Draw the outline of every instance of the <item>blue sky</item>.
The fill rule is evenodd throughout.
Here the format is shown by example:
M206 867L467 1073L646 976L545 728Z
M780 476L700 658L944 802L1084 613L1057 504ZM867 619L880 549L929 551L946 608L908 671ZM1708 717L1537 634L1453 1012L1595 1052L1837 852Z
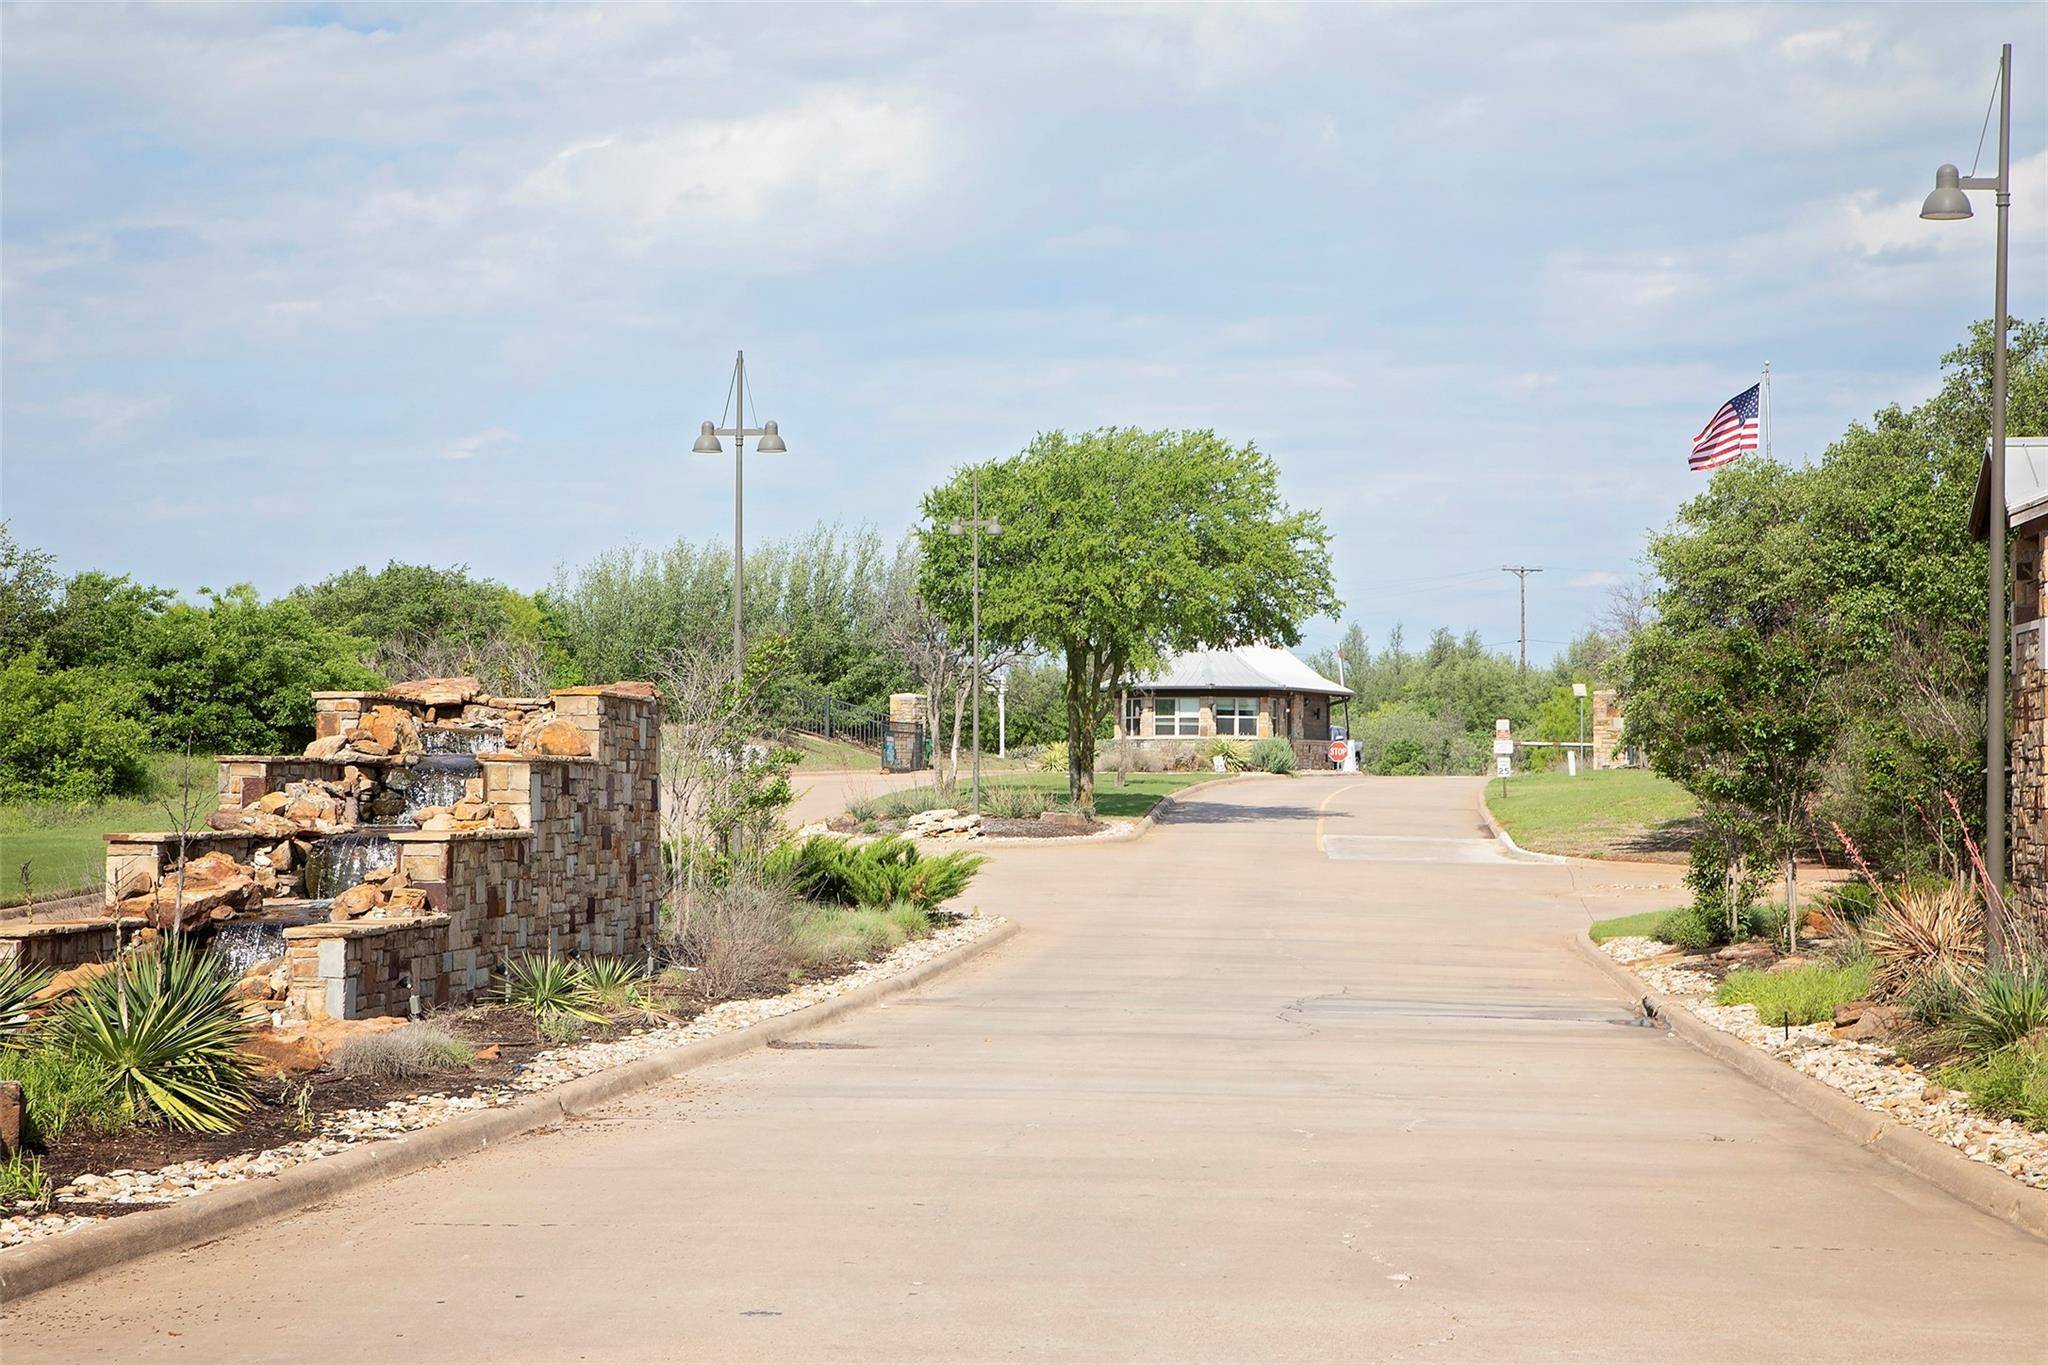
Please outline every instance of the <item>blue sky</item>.
M268 592L387 557L463 563L527 589L604 548L729 532L730 464L688 453L698 420L718 414L736 346L791 451L749 462L749 536L794 532L826 518L902 531L921 491L961 460L1012 453L1046 427L1207 426L1276 454L1292 500L1321 508L1335 531L1340 591L1373 638L1442 623L1512 642L1515 562L1548 568L1531 582L1532 654L1574 634L1687 494L1686 443L1717 405L1773 362L1780 457L1814 455L1853 418L1933 390L1937 359L1990 304L1992 219L1925 225L1915 215L1938 162L1971 160L2002 40L2016 42L2014 312L2048 313L2048 30L2035 6L1516 7L108 7L5 8L0 132L0 501L16 535L62 558L186 589L249 580Z

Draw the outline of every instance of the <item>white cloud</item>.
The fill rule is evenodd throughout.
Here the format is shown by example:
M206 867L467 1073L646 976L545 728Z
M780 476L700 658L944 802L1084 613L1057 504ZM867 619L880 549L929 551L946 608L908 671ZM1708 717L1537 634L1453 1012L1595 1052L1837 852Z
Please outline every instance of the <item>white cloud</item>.
M1567 580L1567 586L1574 588L1587 589L1610 587L1620 583L1624 580L1621 574L1608 571L1597 570L1579 573Z
M441 453L444 459L454 461L468 460L497 453L514 444L518 438L511 432L500 427L495 427L457 438L444 447Z

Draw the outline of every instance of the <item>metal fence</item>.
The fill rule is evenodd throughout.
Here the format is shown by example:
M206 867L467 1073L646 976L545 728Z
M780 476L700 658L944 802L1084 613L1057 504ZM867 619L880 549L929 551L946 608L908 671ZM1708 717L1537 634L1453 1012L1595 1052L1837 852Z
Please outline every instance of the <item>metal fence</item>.
M823 692L787 692L775 699L770 709L771 722L778 730L809 735L880 751L887 729L887 716L884 709L842 702Z

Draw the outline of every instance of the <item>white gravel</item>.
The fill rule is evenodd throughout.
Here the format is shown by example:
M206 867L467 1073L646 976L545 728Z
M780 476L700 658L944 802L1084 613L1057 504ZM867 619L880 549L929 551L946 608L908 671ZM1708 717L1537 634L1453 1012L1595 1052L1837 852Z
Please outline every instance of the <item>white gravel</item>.
M63 1204L166 1204L226 1185L266 1176L370 1142L389 1139L477 1110L501 1106L538 1091L679 1047L688 1042L729 1033L810 1007L919 966L997 928L1002 918L971 912L959 921L829 981L808 984L777 997L723 1003L680 1025L652 1028L609 1040L567 1045L535 1054L510 1080L459 1095L430 1095L394 1100L379 1108L344 1111L322 1119L318 1131L298 1143L215 1160L188 1161L150 1171L118 1169L99 1174L83 1174L52 1192L54 1208L40 1210L26 1200L0 1222L0 1250L90 1225L102 1219L63 1211Z
M2048 1134L2036 1132L2015 1121L1989 1117L1973 1109L1962 1092L1949 1090L1886 1046L1874 1042L1836 1038L1831 1024L1784 1027L1761 1024L1754 1005L1720 1006L1712 1003L1715 978L1675 960L1681 950L1651 938L1614 938L1600 946L1617 961L1629 966L1652 988L1719 1030L1730 1034L1849 1096L1870 1110L1917 1129L2033 1187L2048 1190Z

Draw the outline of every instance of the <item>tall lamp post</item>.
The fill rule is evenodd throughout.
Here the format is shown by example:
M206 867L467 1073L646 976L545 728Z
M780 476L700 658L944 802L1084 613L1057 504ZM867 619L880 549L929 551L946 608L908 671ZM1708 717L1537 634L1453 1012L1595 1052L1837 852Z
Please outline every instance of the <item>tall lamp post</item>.
M721 435L734 437L734 479L733 650L736 682L744 672L743 450L746 437L758 437L758 453L786 453L786 448L775 421L768 421L759 427L747 427L745 420L748 393L743 350L737 353L732 385L732 426L724 427L707 420L700 424L700 434L693 446L694 454L722 454Z
M980 636L980 592L981 540L983 535L1000 535L1002 529L997 519L982 519L979 495L979 465L972 472L972 518L965 520L955 519L948 524L951 534L972 533L972 630L973 678L971 743L972 747L972 811L978 817L981 810L981 756L980 711L983 686L982 654Z
M2007 824L2006 751L2009 740L2006 712L2007 650L2006 580L2008 571L2006 486L2007 331L2008 325L2008 225L2010 202L2011 44L2002 46L1998 79L1999 107L1998 167L1996 176L1960 176L1955 164L1939 166L1934 190L1926 197L1920 216L1933 221L1963 220L1973 216L1966 189L1987 189L1995 192L1996 228L1991 429L1988 475L1988 565L1986 757L1986 871L1995 889L2003 890L2007 868ZM1994 932L1990 946L1994 956L2001 949Z

